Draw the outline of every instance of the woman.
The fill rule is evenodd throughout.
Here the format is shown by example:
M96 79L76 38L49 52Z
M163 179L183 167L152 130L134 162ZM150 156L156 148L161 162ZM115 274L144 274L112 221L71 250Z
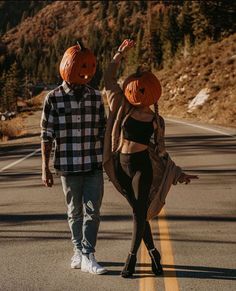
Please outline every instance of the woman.
M154 245L153 239L149 222L147 220L147 213L150 202L150 192L153 181L153 168L148 150L151 137L154 132L156 136L160 135L160 127L156 118L158 114L153 112L150 108L150 104L154 104L157 112L157 100L159 99L161 91L159 82L151 72L143 72L128 77L124 83L123 91L118 84L115 77L116 71L121 60L125 53L134 46L134 41L126 38L120 46L112 61L104 75L105 87L108 100L109 110L109 115L105 138L104 160L103 162L104 168L110 179L118 190L125 196L132 208L133 212L133 231L131 248L121 274L124 278L132 276L135 271L136 258L137 252L143 239L148 250L152 261L152 270L154 274L159 275L163 273L162 267L160 262L161 258L159 253ZM132 77L138 78L145 75L149 77L146 82L150 81L152 88L148 91L148 87L131 86ZM197 176L189 175L179 171L172 180L175 181L189 183L191 179L197 178ZM145 89L151 95L137 101L139 90L144 97ZM161 119L162 127L164 127L163 119ZM162 142L156 146L160 148Z

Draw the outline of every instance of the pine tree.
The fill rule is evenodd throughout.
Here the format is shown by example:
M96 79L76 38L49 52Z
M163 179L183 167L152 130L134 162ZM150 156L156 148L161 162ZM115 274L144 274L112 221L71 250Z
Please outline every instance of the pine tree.
M123 30L124 26L124 15L123 10L120 10L118 16L116 20L116 28L119 30Z
M193 23L193 19L191 14L192 6L192 2L190 1L185 1L181 10L177 18L179 27L183 37L185 36L183 35L189 35L193 44L194 41L193 31L192 27Z
M181 32L178 25L177 19L178 13L179 15L179 10L177 6L172 6L169 10L168 12L169 20L168 37L171 43L171 50L172 56L174 56L178 49L181 39Z
M16 62L11 65L10 69L7 73L5 79L5 83L3 88L2 91L5 107L5 110L12 110L17 111L17 100L20 94L20 85L21 85L19 77L19 73L18 68Z
M116 18L118 15L118 11L117 2L119 1L107 1L109 2L108 11L108 16L110 16L114 18Z
M27 16L27 11L25 11L22 13L21 22L22 22L26 19L28 15Z
M28 98L32 97L30 91L30 79L28 74L27 73L26 71L24 78L23 79L22 97L25 99L30 99Z
M88 1L88 14L90 14L91 13L93 9L93 5L92 1Z
M153 57L152 53L153 53L151 37L151 23L152 13L151 8L151 4L149 1L148 5L146 19L146 24L144 28L144 31L143 42L145 45L145 49L143 55L143 61L146 62L151 68L153 61Z
M136 63L140 63L142 48L143 31L143 30L144 29L140 28L137 35L135 49L135 55Z
M20 39L20 47L23 49L25 45L25 39L23 34Z
M107 15L108 5L109 4L108 1L100 1L101 9L100 7L99 19L103 20L104 19L105 19Z
M163 63L164 67L170 67L172 65L173 61L172 48L171 41L168 39L164 42L163 47Z
M162 57L164 66L168 66L172 64L174 56L177 51L181 41L181 36L177 21L177 17L178 11L175 7L170 6L165 10L163 14L163 18L162 19L162 14L160 15L162 23L160 30L160 41L162 48Z
M5 98L3 94L3 90L6 80L6 74L4 71L0 79L0 99L1 97L0 102L0 109L1 111L5 111L6 110L6 106L5 102L6 102Z
M88 4L87 5L86 1L82 0L84 1L79 1L79 5L81 9L86 8L87 8Z
M196 39L196 42L200 43L201 42L210 34L209 31L209 18L203 13L204 3L202 2L194 1L191 6L192 10L191 11L191 16L193 20L192 23L193 34Z
M139 3L141 10L143 13L147 10L148 6L148 4L146 0L140 0Z
M6 26L6 32L10 30L11 29L11 25L9 21Z
M156 69L157 68L161 68L163 61L163 56L161 34L160 29L162 25L162 18L163 18L161 10L160 12L159 10L157 14L151 14L150 23L150 29L149 27L150 33L150 43L152 59L152 67Z
M128 18L132 15L133 11L133 3L132 3L129 1L125 1L124 4L124 9L123 7L124 11L124 15L126 19L128 16Z
M55 50L53 49L51 49L50 57L49 68L49 77L46 83L55 83L56 81L56 79L58 68L56 68L57 61L55 53Z

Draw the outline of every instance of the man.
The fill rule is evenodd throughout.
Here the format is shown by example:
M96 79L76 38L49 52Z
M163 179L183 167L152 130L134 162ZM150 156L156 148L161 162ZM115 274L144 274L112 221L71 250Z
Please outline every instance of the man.
M48 93L45 99L42 115L41 123L42 153L42 180L47 187L53 187L53 177L49 167L50 156L53 144L55 141L54 163L54 167L61 177L62 185L67 206L68 221L74 246L74 254L71 260L71 268L81 269L82 271L94 274L102 274L106 272L106 269L99 265L94 256L97 235L99 224L100 209L103 193L103 180L102 161L103 143L105 127L105 118L104 107L100 93L86 84L92 79L96 69L96 60L92 52L79 44L68 49L63 56L60 66L60 73L64 81L60 86Z

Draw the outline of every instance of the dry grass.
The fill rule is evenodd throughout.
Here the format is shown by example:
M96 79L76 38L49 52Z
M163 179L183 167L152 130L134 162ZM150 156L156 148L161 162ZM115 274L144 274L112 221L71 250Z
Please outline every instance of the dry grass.
M31 107L35 109L39 109L41 108L45 97L48 92L49 91L42 91L40 94L26 101L28 107Z
M23 124L23 120L22 117L17 117L13 119L8 121L0 121L0 137L2 141L5 141L14 138L22 136L26 134L26 131Z
M34 111L41 109L45 96L47 93L47 91L43 91L43 92L36 96L28 100L21 100L19 101L19 105L21 105L25 111L21 112L17 117L10 120L4 121L0 121L0 141L7 141L7 140L21 137L26 136L27 132L26 128L27 124L27 120L28 116L33 115L34 115Z

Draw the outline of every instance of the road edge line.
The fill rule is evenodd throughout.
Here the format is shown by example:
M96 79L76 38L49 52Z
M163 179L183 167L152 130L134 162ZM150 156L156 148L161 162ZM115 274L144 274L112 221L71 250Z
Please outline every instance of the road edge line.
M6 166L0 169L0 173L1 173L6 170L25 160L30 157L36 154L36 153L41 151L41 148L38 148L38 149L31 153L25 156L18 160L17 160L14 162L10 164L9 164Z
M212 129L206 126L203 126L190 123L183 121L177 120L170 118L163 118L166 120L172 122L186 125L191 126L193 127L202 129L210 131L224 135L231 137L236 138L235 134L226 133L226 132L220 130Z

